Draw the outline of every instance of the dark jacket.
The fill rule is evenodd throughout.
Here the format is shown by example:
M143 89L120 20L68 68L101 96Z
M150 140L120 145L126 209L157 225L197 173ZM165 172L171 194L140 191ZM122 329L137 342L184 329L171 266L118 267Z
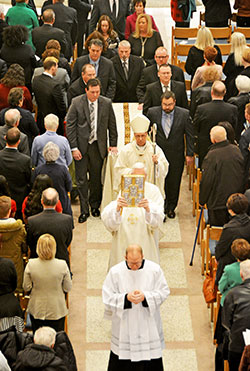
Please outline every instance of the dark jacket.
M49 40L53 39L57 40L60 44L62 53L65 54L67 43L65 33L62 29L51 26L53 25L48 24L44 24L40 27L37 27L32 30L32 41L36 49L36 55L37 55L41 58L43 52L44 52L46 45Z
M239 148L226 140L212 145L211 146L208 153L203 162L202 171L203 169L200 191L200 204L202 205L207 204L208 208L212 210L225 209L227 200L230 195L234 193L243 191L244 173L244 161Z
M231 16L231 9L230 5L229 0L219 0L221 1L215 0L202 0L203 3L205 7L205 21L208 22L221 22L221 21L229 19Z
M144 93L145 95L146 90L146 86L150 84L159 80L158 73L158 67L156 63L151 66L144 68L142 72L141 78L137 87L137 95L139 103L143 103ZM179 81L184 83L185 82L183 70L180 67L169 64L168 64L171 68L172 75L171 80Z
M224 302L222 314L222 324L226 329L230 331L229 342L229 351L238 353L242 353L245 345L242 332L250 328L250 315L249 317L250 309L250 277L243 282L243 283L236 287L232 288L226 297Z
M250 102L250 94L248 93L240 93L239 95L235 97L231 97L227 102L236 106L238 110L238 120L237 125L235 129L235 132L236 140L239 141L241 134L244 128L245 116L245 108L246 104Z
M233 216L231 220L226 224L224 225L222 233L219 241L216 246L215 251L215 256L218 263L216 278L217 283L222 275L225 266L232 263L236 261L235 257L231 254L231 246L233 241L238 238L245 238L250 244L250 218L246 213Z
M238 91L235 85L235 79L242 71L243 73L244 68L242 65L238 66L235 64L235 60L234 53L231 53L228 57L225 65L223 69L223 72L226 76L225 84L227 89L226 96L225 94L225 98L226 102L230 97L236 96L238 93Z
M86 86L87 87L83 80L81 76L77 79L78 80L73 81L69 88L68 87L67 95L68 101L68 105L69 107L71 103L73 98L86 93L85 88L86 90Z
M142 59L136 56L130 55L128 63L128 79L126 79L123 66L122 65L120 57L117 55L112 58L111 60L114 66L116 78L116 91L115 95L114 102L138 102L136 91L144 66Z
M195 113L198 106L202 104L210 102L212 100L211 93L211 89L213 82L207 82L200 86L198 87L192 91L190 109L190 115L193 119L194 118Z
M46 371L66 371L68 370L65 364L56 354L54 350L44 345L34 344L29 344L23 350L18 353L16 362L14 370L17 371L37 371L41 370Z

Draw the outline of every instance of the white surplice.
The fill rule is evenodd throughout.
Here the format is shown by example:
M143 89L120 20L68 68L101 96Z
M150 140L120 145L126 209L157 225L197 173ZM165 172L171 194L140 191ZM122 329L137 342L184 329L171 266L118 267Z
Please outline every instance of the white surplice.
M117 264L124 260L126 248L131 244L139 244L143 249L145 258L153 261L159 263L158 230L162 225L164 217L164 200L160 192L158 187L145 181L145 198L148 199L150 212L146 212L144 208L140 207L126 207L122 209L122 213L116 211L117 201L113 201L105 207L101 215L103 221L105 226L113 235L110 255L109 268L116 264Z
M166 299L170 292L162 270L159 265L149 260L145 260L143 268L135 271L128 269L125 260L111 268L104 282L102 294L105 307L105 319L112 319L111 351L121 359L128 359L132 361L138 361L156 359L162 357L162 350L165 346L162 325L160 315L160 306ZM132 309L124 309L124 305L125 295L134 290L139 290L143 292L148 305L148 307L143 307L142 303L136 304L132 304Z
M154 153L154 149L152 143L149 141L147 141L145 147L141 147L137 146L135 141L133 141L122 148L122 149L118 156L117 160L115 164L115 171L114 188L117 192L120 189L121 175L130 174L132 170L132 166L137 162L142 162L146 166L147 172L147 181L154 184L154 164L152 160L152 157ZM168 172L169 165L167 160L161 148L156 145L156 153L158 156L158 163L156 166L156 184L159 188L164 198L165 197L164 186L165 182L165 178Z

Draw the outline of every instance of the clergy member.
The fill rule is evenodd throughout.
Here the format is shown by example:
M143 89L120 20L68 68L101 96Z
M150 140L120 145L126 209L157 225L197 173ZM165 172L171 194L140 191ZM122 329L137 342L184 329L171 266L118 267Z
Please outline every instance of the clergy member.
M113 235L109 263L109 268L123 261L125 252L128 245L132 243L136 243L141 244L143 240L145 258L151 260L159 264L159 256L158 235L159 229L162 225L164 217L164 200L157 186L146 181L145 182L145 186L144 199L141 200L137 207L129 207L124 197L119 194L117 200L112 202L105 207L101 215L103 221L105 226ZM146 170L143 163L137 163L133 165L132 174L146 176Z
M156 179L155 183L159 188L164 198L165 198L164 187L165 180L168 170L168 162L161 148L156 145L156 154L154 154L154 150L152 142L148 138L148 131L150 122L146 116L141 115L135 117L130 124L134 133L135 140L124 146L118 156L115 166L115 170L116 174L114 182L114 189L118 192L120 188L121 175L130 174L132 170L132 166L137 162L143 162L147 170L147 181L154 184L154 170L155 168Z
M166 299L170 292L162 270L159 265L149 260L144 259L142 249L139 245L130 245L126 250L125 260L111 268L105 280L103 287L103 301L105 305L105 318L112 320L111 350L109 362L108 371L146 370L163 371L162 350L165 346L162 325L160 315L160 306Z

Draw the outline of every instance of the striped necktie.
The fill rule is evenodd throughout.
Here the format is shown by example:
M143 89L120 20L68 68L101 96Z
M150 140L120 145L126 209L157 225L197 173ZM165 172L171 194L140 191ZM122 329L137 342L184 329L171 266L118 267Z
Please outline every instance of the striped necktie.
M164 124L164 131L167 139L169 136L169 135L171 128L171 118L170 114L167 114L166 117Z
M89 144L92 144L94 142L95 138L95 116L94 103L92 103L94 102L90 103L90 127L91 125L89 139Z
M128 80L128 70L127 66L126 61L123 61L123 64L122 62L123 66L124 72L126 80Z

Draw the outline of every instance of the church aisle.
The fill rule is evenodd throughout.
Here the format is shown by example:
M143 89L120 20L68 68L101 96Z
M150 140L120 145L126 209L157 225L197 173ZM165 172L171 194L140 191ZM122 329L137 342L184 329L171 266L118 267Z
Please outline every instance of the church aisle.
M164 352L164 371L214 371L214 347L212 343L212 334L209 313L202 294L202 278L200 272L200 255L199 246L197 246L193 267L189 266L195 230L195 221L191 213L191 193L188 189L188 177L184 171L181 193L176 219L167 221L163 228L165 234L160 243L161 266L163 269L171 291L170 295L161 308L161 312L164 329L166 348ZM83 225L76 222L79 212L79 205L73 205L75 224L74 237L71 249L72 256L71 260L73 276L73 287L69 297L70 306L68 323L69 327L69 335L75 350L79 371L103 371L107 369L110 345L110 322L103 319L104 308L101 297L101 289L106 273L108 263L111 234L107 232L100 219L91 217Z

